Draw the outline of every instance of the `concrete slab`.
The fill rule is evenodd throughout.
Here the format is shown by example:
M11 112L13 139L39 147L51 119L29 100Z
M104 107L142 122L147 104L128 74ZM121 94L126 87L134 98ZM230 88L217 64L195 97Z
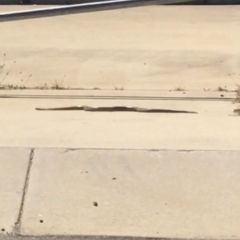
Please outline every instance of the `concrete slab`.
M0 148L0 209L0 227L1 233L11 233L13 229L14 225L17 220L20 209L23 192L24 184L28 166L30 151L29 149L20 149Z
M29 183L28 194L26 198L21 230L21 234L45 235L104 235L172 238L217 239L236 239L240 237L240 206L239 202L240 192L240 178L238 170L240 166L240 151L192 151L184 152L178 151L90 150L40 150L36 150Z
M143 100L145 101L134 100L108 99L110 100L88 99L0 99L0 146L23 147L52 147L75 148L92 148L135 149L170 149L225 150L240 150L240 136L237 129L240 129L240 122L238 117L231 116L235 105L230 101L185 101ZM119 112L111 113L94 113L78 111L46 112L35 111L35 107L50 107L73 106L75 105L106 106L120 105L142 107L171 109L193 111L197 111L199 114L148 114Z
M239 59L240 47L239 42L240 34L239 30L240 16L239 6L154 6L132 9L125 9L94 13L89 13L69 16L4 23L0 25L1 36L0 41L0 63L4 62L3 53L6 53L5 66L1 78L5 78L4 84L11 84L30 87L39 86L46 84L50 86L56 81L66 87L112 89L116 88L148 90L170 90L180 87L190 90L216 89L220 86L234 89L238 83L239 69ZM0 6L0 11L16 9L21 7ZM8 71L9 75L5 77Z
M234 107L232 103L228 102L187 102L165 101L132 101L80 100L52 100L6 99L1 101L1 106L0 123L4 130L0 136L0 141L2 146L48 147L99 148L108 148L165 149L206 149L239 150L239 133L235 130L240 128L239 118L230 116ZM142 107L158 107L191 110L195 110L200 113L196 115L177 114L157 114L117 113L103 113L69 112L41 112L35 111L35 107L51 107L76 105L107 106L127 104L126 105Z

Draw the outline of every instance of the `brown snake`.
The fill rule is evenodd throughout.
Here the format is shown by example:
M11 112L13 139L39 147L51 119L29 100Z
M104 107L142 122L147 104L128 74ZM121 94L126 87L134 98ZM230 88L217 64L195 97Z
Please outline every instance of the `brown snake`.
M36 110L43 111L69 111L80 110L90 112L131 112L150 113L186 113L197 114L197 112L180 110L160 109L153 109L134 107L119 106L109 107L99 107L81 106L72 106L70 107L49 108L36 108Z

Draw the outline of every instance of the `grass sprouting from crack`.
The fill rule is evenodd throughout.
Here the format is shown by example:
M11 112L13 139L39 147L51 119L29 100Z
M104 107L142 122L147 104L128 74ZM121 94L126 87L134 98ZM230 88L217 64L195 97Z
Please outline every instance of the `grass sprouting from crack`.
M238 89L236 91L236 97L235 101L236 103L240 103L240 86L238 86Z
M17 85L13 84L8 84L4 85L0 85L0 89L3 90L22 90L27 89L26 86L22 85L15 84Z
M223 92L228 92L228 90L226 86L224 87L219 86L216 90L216 91Z
M236 91L236 98L234 99L234 103L238 104L237 108L235 110L234 108L234 113L235 113L240 116L240 104L239 106L240 102L240 85L239 85Z
M56 90L64 90L68 88L64 87L62 80L61 82L60 82L56 80L55 81L51 86L51 89Z

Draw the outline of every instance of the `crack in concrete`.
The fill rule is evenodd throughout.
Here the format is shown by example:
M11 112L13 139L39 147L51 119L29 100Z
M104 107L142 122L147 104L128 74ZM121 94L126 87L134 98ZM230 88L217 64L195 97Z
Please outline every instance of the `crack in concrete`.
M29 157L29 161L27 170L24 184L22 197L21 202L21 203L18 215L17 220L15 223L13 230L13 235L18 235L20 234L21 222L22 217L24 208L25 200L28 188L30 176L31 169L33 161L35 149L31 149Z

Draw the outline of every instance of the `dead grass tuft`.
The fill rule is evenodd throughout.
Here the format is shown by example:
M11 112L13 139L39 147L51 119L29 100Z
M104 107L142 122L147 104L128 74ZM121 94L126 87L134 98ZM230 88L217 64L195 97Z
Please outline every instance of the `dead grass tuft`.
M22 85L19 85L15 84L17 85L11 84L3 84L5 85L0 85L0 89L3 90L22 90L27 89L26 86Z
M238 114L240 117L240 104L239 106L240 102L240 85L239 85L236 91L236 97L234 101L234 103L238 104L237 108L234 110L234 113Z
M51 85L51 89L56 90L64 90L69 88L64 87L63 82L64 81L59 81L55 80L55 82Z
M236 97L235 101L236 103L240 103L240 86L238 86L238 89L236 91Z
M228 92L228 90L226 86L224 87L219 86L216 90L216 91L223 92Z

